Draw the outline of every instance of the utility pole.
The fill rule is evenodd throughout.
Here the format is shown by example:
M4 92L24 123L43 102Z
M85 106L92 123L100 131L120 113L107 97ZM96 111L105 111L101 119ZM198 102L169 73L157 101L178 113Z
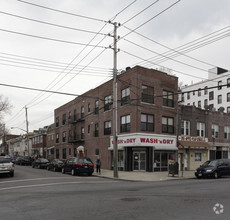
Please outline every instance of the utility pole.
M30 156L29 142L29 138L28 125L28 119L27 108L25 105L26 117L26 125L27 139L27 146L28 156Z
M114 178L118 178L118 155L117 136L117 51L118 53L117 46L117 27L120 25L115 22L111 24L115 25L114 26L114 36L113 34L114 42L113 48L114 52L114 58L113 77L113 152L114 170Z

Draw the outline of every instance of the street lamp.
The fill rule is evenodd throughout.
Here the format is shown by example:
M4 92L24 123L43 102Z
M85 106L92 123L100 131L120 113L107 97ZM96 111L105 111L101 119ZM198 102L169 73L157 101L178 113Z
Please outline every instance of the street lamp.
M30 156L29 145L29 139L28 134L28 130L25 130L21 128L17 127L11 127L11 129L18 129L23 131L27 133L26 137L27 135L27 144L28 156Z

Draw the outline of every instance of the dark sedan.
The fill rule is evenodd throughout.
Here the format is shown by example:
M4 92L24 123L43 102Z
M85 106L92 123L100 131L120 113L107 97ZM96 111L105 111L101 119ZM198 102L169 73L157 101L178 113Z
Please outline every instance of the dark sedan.
M74 177L74 175L78 175L82 173L87 173L90 177L94 171L94 165L90 158L75 157L71 157L73 158L70 158L65 162L63 167L62 169L62 173L71 173Z
M43 158L40 158L36 159L34 162L33 160L32 167L33 168L35 168L36 167L40 169L43 168L47 168L48 164L49 166L49 161L47 159Z
M16 164L19 165L31 165L32 163L32 158L28 156L21 156L23 157L18 157L16 160Z
M64 164L63 161L62 161L58 159L56 159L52 160L49 164L48 163L47 170L51 170L55 172L57 171L61 171Z

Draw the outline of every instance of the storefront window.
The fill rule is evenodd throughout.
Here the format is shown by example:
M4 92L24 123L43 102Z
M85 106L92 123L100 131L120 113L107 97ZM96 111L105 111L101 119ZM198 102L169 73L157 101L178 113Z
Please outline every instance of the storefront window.
M156 152L155 150L154 157L154 170L155 172L160 171L167 171L168 169L168 163L172 161L175 161L175 153L173 152Z
M195 153L195 162L201 162L202 161L202 157L201 159L202 155L201 153Z

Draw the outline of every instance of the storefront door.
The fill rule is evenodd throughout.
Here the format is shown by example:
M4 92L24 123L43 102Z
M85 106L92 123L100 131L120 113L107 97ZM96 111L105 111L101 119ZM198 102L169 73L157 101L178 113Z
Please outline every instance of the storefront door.
M145 171L146 169L146 153L144 152L133 152L133 170L136 171Z

